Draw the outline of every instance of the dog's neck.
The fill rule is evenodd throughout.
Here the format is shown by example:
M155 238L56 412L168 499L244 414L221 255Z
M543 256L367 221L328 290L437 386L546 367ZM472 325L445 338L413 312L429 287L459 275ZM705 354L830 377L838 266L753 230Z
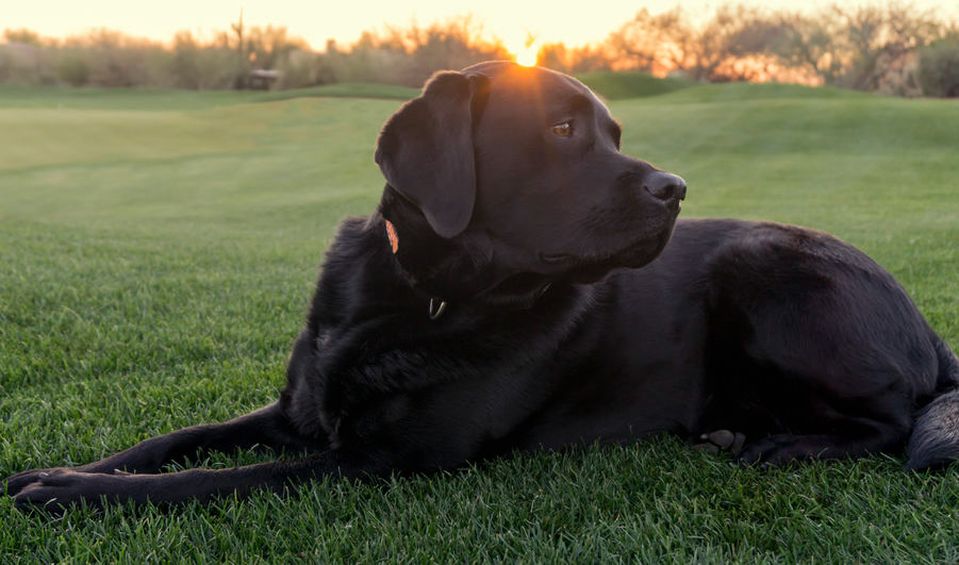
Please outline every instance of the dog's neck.
M494 254L487 236L482 233L466 233L451 239L444 239L435 233L420 210L387 184L378 210L370 218L367 226L371 233L382 238L384 248L391 253L406 281L414 290L434 300L434 306L445 301L451 308L458 304L519 308L530 308L550 287L552 282L539 275L527 274L512 275L497 268L494 261Z

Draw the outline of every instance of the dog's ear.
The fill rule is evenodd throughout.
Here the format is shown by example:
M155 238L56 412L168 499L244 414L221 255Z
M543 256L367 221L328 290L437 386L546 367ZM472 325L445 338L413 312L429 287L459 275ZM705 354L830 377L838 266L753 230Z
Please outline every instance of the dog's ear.
M420 96L408 102L387 121L378 139L375 159L388 183L405 197L418 206L435 232L445 238L452 238L465 230L471 218L476 195L476 181L472 133L474 100L488 85L487 77L480 75L468 76L458 72L446 71L436 73L425 85Z

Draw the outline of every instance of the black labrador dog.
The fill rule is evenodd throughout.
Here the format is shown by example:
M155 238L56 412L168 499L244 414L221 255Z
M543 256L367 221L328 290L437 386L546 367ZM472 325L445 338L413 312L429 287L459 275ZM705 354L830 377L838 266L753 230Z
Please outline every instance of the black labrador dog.
M959 454L959 363L891 275L855 248L821 232L786 225L728 220L676 221L686 189L683 179L620 153L620 128L597 97L578 80L552 71L490 61L456 72L439 72L384 124L375 155L387 182L378 210L368 217L346 220L329 250L306 321L289 360L286 386L276 403L227 423L191 427L152 439L100 461L76 468L27 471L7 478L7 490L21 506L107 500L165 503L287 485L324 476L370 477L448 469L496 455L599 441L630 442L653 433L671 432L753 463L777 465L805 459L840 458L907 451L909 469L944 466ZM257 445L302 455L269 463L222 470L200 469L160 473L165 464L208 450L248 449Z

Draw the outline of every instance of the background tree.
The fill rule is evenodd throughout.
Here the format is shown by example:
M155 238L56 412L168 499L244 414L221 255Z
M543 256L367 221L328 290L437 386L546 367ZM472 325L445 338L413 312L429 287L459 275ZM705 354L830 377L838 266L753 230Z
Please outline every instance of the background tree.
M924 93L931 96L948 97L954 98L959 96L959 29L953 29L950 33L940 40L920 50L918 78Z
M849 7L837 5L814 12L777 12L741 6L723 6L696 25L678 8L655 14L644 8L600 42L588 45L545 44L538 51L539 64L570 73L604 70L635 70L663 76L676 73L697 81L798 81L810 84L826 84L907 96L948 92L953 72L948 37L951 27L935 14L895 0L890 4ZM0 45L0 83L122 87L146 86L197 89L247 87L251 69L278 70L280 78L270 87L291 88L336 82L381 82L417 86L437 69L461 68L482 60L511 57L501 42L488 36L479 23L468 17L366 32L348 46L329 41L322 50L315 50L282 27L247 27L240 12L239 19L207 40L182 31L168 44L134 38L104 29L56 41L27 30L7 30Z

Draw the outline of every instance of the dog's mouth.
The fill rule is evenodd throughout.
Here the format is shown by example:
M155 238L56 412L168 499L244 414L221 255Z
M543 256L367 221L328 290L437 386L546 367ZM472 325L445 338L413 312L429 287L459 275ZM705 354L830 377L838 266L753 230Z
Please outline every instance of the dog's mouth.
M565 253L549 254L540 253L540 260L545 263L553 265L568 263L575 261L577 259L575 255Z
M640 255L648 255L651 251L653 256L658 255L671 237L678 210L669 219L660 229L631 241L624 245L618 246L608 251L597 251L582 253L558 252L541 252L537 255L542 263L552 266L573 266L597 263L605 263L618 258L625 258Z
M538 253L540 262L551 267L550 269L515 273L497 283L483 293L487 302L508 300L517 304L517 297L523 297L519 302L532 304L547 291L554 282L561 281L576 284L591 284L603 279L612 271L623 268L638 268L647 264L659 256L671 237L673 223L652 237L644 237L609 252L584 255L569 253Z
M561 276L577 282L594 282L602 278L611 271L618 268L638 268L647 264L660 255L671 237L674 223L670 222L668 226L652 237L644 237L609 252L580 255L568 253L539 253L541 263L562 271Z

